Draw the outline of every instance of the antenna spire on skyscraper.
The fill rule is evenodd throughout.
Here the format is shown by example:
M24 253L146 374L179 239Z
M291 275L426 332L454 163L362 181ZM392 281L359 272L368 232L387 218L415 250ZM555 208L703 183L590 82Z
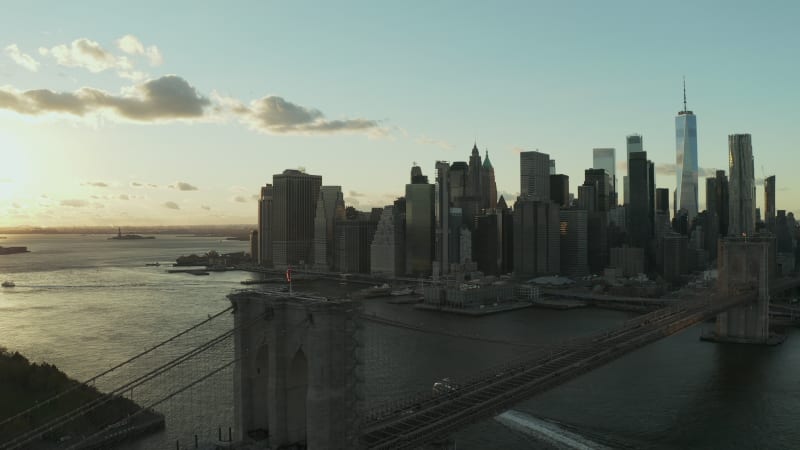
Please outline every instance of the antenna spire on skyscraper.
M686 91L685 84L685 75L683 78L683 102L684 106L683 111L687 111Z

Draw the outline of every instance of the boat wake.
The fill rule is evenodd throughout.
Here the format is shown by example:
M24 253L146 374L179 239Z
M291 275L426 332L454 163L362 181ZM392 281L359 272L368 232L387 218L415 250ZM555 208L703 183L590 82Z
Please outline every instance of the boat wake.
M495 417L495 420L509 428L551 445L556 448L563 449L585 450L604 449L611 449L611 448L565 428L555 423L549 422L515 410L509 410Z

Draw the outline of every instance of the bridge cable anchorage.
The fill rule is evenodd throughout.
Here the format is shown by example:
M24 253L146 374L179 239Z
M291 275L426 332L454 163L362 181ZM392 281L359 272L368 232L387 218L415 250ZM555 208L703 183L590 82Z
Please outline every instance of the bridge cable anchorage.
M3 449L16 449L30 443L48 432L52 431L105 404L127 391L140 386L167 373L172 369L201 354L230 338L238 331L249 327L262 319L263 314L259 314L243 325L231 329L178 356L166 363L134 379L129 381L96 399L52 419L36 428L16 437L10 441L3 443Z
M48 404L53 402L74 391L83 387L88 387L89 383L93 383L100 378L113 372L120 368L129 364L186 334L215 319L232 309L231 306L165 340L148 349L104 371L49 398L40 402L35 405L0 422L1 427Z

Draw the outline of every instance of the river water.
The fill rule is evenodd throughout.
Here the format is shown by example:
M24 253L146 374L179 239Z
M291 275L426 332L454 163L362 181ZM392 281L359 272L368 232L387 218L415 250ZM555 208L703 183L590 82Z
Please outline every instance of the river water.
M145 263L169 263L179 255L216 250L222 252L244 251L248 243L210 238L159 236L156 240L112 241L105 236L51 235L9 235L0 246L27 245L32 253L0 256L0 280L14 280L18 287L0 290L0 345L18 351L34 361L53 363L73 378L86 379L230 306L226 294L243 287L239 282L256 276L245 272L224 272L203 276L165 273L166 266L148 267ZM800 362L800 334L792 329L785 344L775 347L719 345L699 341L699 326L650 345L514 407L523 416L536 417L574 437L608 447L665 449L670 448L798 448L800 444ZM520 355L522 348L450 337L367 323L364 329L364 401L367 406L420 391L429 391L433 381L446 377L459 378ZM628 313L591 309L560 311L529 309L478 318L445 315L413 309L410 305L390 305L384 298L364 301L365 312L435 329L441 329L505 340L544 344L610 327L632 316ZM156 408L167 415L167 430L129 446L138 449L175 448L175 441L188 448L195 434L208 441L231 425L231 370L226 370ZM458 448L536 448L543 445L524 432L489 419L454 435ZM177 385L231 357L228 341L173 381ZM297 284L296 288L326 294L342 293L352 287L325 282ZM231 315L225 314L197 332L206 339L231 327ZM196 335L164 354L165 359L197 344ZM141 404L160 397L155 391L130 393ZM124 373L97 383L104 390L125 377Z

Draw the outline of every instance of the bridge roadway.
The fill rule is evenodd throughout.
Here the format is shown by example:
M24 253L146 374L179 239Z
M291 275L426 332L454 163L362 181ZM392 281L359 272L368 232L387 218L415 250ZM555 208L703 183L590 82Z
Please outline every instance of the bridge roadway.
M548 350L538 352L486 372L470 380L451 383L451 392L436 395L429 393L382 406L365 415L362 423L361 440L363 446L372 449L410 449L445 438L456 430L501 413L520 401L568 381L648 344L711 318L732 307L748 302L756 297L756 292L751 290L726 298L714 298L710 295L699 299L683 301L624 322L621 326L584 338L573 339Z

